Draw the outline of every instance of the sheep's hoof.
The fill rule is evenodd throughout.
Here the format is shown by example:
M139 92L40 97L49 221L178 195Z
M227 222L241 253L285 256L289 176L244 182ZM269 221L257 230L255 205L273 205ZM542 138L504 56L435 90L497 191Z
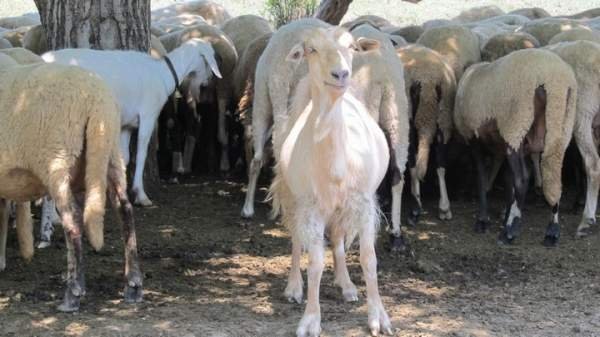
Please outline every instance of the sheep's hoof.
M134 203L136 206L145 207L152 207L153 205L152 201L147 198L143 199L136 198L134 202Z
M474 231L477 233L481 234L486 233L488 228L490 224L489 220L478 219L475 224L474 227Z
M556 247L559 241L560 235L560 226L558 223L554 222L550 222L550 223L547 228L545 236L543 243L544 246L549 247Z
M407 223L410 227L414 228L417 224L422 211L420 208L416 208L416 209L411 210L407 218Z
M65 292L63 303L58 306L57 309L62 312L75 312L79 310L80 306L80 297L82 297L73 293L77 291L69 287Z
M50 241L41 240L37 245L38 250L39 249L43 249L48 247L52 244L51 243Z
M230 171L230 164L228 159L226 156L222 156L220 163L220 170L222 173L226 173L226 172Z
M438 215L440 220L451 220L452 218L452 213L450 209L451 208L444 210L440 208L439 211L439 215Z
M392 234L390 235L391 245L391 251L397 253L403 253L407 251L408 249L408 245L402 234L396 235Z
M6 266L6 262L4 257L3 256L0 260L0 271L1 271L5 270Z
M124 302L130 304L137 303L141 303L143 300L143 289L141 285L133 285L127 284L124 289Z
M508 245L513 244L515 239L516 239L520 232L521 225L521 221L519 217L515 217L510 225L507 224L502 231L499 238L499 243L502 244L506 244Z
M576 234L576 238L583 238L588 236L592 234L592 228L596 223L595 219L593 218L589 218L584 221L578 226Z

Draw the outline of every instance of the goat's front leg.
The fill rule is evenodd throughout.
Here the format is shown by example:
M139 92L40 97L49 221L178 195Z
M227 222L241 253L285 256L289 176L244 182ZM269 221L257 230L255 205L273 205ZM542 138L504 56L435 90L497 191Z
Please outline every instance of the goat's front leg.
M0 198L0 271L3 271L6 267L6 249L7 235L9 219L9 214L10 212L9 207L9 203L7 200Z
M119 168L120 164L115 162L115 155L109 166L108 179L109 197L120 221L122 228L122 235L124 246L124 257L125 261L124 268L124 274L126 281L124 292L124 301L128 303L134 303L141 302L143 298L143 275L140 268L137 250L137 246L135 226L133 214L133 208L127 196L126 189L126 180L123 168Z
M300 261L302 252L302 246L297 238L292 238L292 251L290 272L288 278L288 282L284 292L285 297L287 298L289 302L295 302L302 305L303 297L303 281L301 271Z
M452 220L452 215L445 177L447 164L447 144L444 143L444 137L439 129L436 134L435 143L435 150L437 170L436 171L438 178L440 193L439 206L438 204L439 212L439 218L442 220Z
M314 238L308 245L309 263L307 271L308 276L307 301L306 307L302 318L297 329L296 333L298 337L316 337L320 335L321 329L321 317L319 299L319 293L322 274L324 267L324 241L323 237L324 231L324 224L310 224L317 227L317 234Z
M344 241L344 233L340 230L333 230L332 235L332 244L334 261L335 275L334 283L341 288L344 300L348 302L354 302L358 301L358 292L355 285L353 283L350 278L346 263L346 257Z
M132 190L135 195L135 204L145 207L149 207L153 205L151 200L148 197L144 189L143 178L145 163L147 156L149 143L153 132L154 120L141 120L138 132L138 138L135 168Z
M367 289L368 323L372 336L377 336L381 332L392 335L391 323L381 300L378 289L377 270L377 262L374 244L376 235L375 230L375 218L378 214L373 210L366 209L364 213L366 220L360 233L360 261ZM369 207L375 207L374 205Z

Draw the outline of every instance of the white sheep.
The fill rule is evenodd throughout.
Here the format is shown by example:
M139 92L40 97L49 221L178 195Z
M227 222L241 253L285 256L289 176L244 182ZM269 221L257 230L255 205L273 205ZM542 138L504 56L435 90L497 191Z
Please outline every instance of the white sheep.
M0 37L0 49L12 48L12 45L9 40L8 40L4 38Z
M254 156L250 164L249 177L245 201L242 211L242 217L249 218L254 215L254 201L257 181L265 158L264 149L270 133L272 134L273 150L276 161L279 157L279 153L283 139L281 135L285 127L288 116L288 110L289 100L300 78L306 74L307 69L305 64L294 64L286 61L285 56L293 46L302 41L304 33L318 27L325 28L329 25L318 19L299 19L279 28L272 37L257 64L254 83L254 95L252 111L252 124Z
M478 7L473 7L469 9L463 11L457 16L452 19L453 22L458 23L468 23L482 20L498 16L506 14L505 12L496 6L482 6Z
M481 56L478 36L467 27L455 25L439 27L426 30L418 39L417 43L434 50L445 56L452 67L454 71L457 82L461 77L463 72L469 66L480 61Z
M600 43L600 32L596 30L585 27L578 27L558 34L551 38L547 45L556 44L562 42L585 40Z
M0 53L8 56L12 58L17 64L26 65L26 64L39 63L43 62L43 59L29 50L19 47L14 48L0 49Z
M119 109L112 93L101 78L78 67L39 63L30 65L0 67L0 118L0 198L12 200L23 203L50 193L60 211L67 245L68 262L67 285L63 302L57 309L64 311L78 311L81 296L85 294L82 237L84 231L93 249L99 250L103 244L103 224L107 187L111 201L116 208L123 227L125 250L125 300L137 302L142 300L142 276L137 259L136 240L132 209L127 198L126 189L125 169L118 149ZM30 226L18 229L17 233L28 237L25 248L32 254L32 231ZM26 205L18 214L17 224L27 223L28 210ZM1 235L6 234L6 222L2 221ZM0 206L0 212L4 213L4 208ZM5 242L5 236L0 242Z
M438 206L440 219L449 221L452 217L445 180L447 151L446 146L452 134L452 113L456 88L456 81L452 68L443 56L432 49L415 44L397 49L397 53L404 65L404 70L406 85L406 90L411 103L412 112L411 135L409 161L411 177L411 191L420 207L419 182L424 178L428 165L430 149L433 143L437 167L436 172L438 177L440 192L440 197ZM419 215L413 211L414 216ZM416 218L411 221L416 222Z
M481 54L482 61L490 62L517 50L531 48L539 48L540 44L535 37L527 33L521 32L514 32L510 33L506 33L494 35L482 46Z
M532 20L543 18L552 16L552 15L542 8L537 7L533 7L531 8L523 8L511 11L512 12L510 12L506 14L513 15L521 15L527 17Z
M562 32L576 28L585 26L582 22L577 20L564 18L558 18L550 17L537 20L534 20L524 24L518 31L528 33L534 36L539 41L541 46L546 46L552 37Z
M188 1L174 4L152 11L151 15L152 21L156 21L162 18L176 16L183 14L188 14L197 15L203 17L208 24L217 26L220 25L231 18L231 16L223 6L212 1L204 0L198 0L196 1Z
M217 77L221 77L212 46L199 39L190 39L169 53L164 60L158 60L145 53L134 51L117 51L82 49L66 49L45 53L42 57L46 62L76 65L97 73L107 82L117 98L121 112L121 149L126 165L129 161L129 144L132 130L138 128L136 165L132 188L135 195L135 204L151 207L152 203L144 190L143 174L149 142L161 110L170 95L184 78L191 73L195 73L194 82L199 86L209 81L214 73ZM172 62L173 68L171 70L168 62Z
M596 224L596 212L598 192L600 184L600 159L597 146L600 140L598 126L598 121L600 109L600 45L589 41L575 41L549 46L548 49L559 56L573 68L578 85L575 124L573 131L573 136L583 160L587 179L587 189L585 206L582 218L577 230L577 237L585 236L589 234L592 225Z
M469 142L475 158L478 173L479 209L475 229L483 232L489 224L486 194L486 181L481 152L483 145L494 153L506 155L512 183L506 187L510 197L504 222L504 228L500 236L502 242L511 243L519 233L528 180L525 155L529 153L541 153L541 171L543 179L543 192L546 200L552 209L552 215L544 240L544 245L557 245L560 235L560 226L558 222L558 213L561 194L561 172L564 154L571 137L575 116L575 96L577 92L577 84L571 67L551 52L538 49L526 49L516 51L491 63L482 63L471 66L465 73L459 84L455 101L454 120L456 129Z
M319 288L324 265L324 235L329 232L334 249L336 283L340 285L345 298L351 301L358 300L356 288L350 279L345 262L344 246L352 243L358 234L360 241L360 260L367 289L368 325L372 335L392 333L390 321L378 292L375 249L374 245L379 215L375 193L378 186L384 177L387 169L389 158L388 148L384 134L364 106L347 90L350 85L354 39L345 29L333 27L326 29L315 28L305 34L303 39L291 48L286 59L291 63L299 64L303 59L307 60L309 72L306 78L300 83L293 99L289 122L285 127L283 143L276 167L276 175L270 190L275 212L281 207L282 221L290 230L292 237L292 266L286 292L302 293L302 278L299 265L302 247L306 247L309 255L307 305L296 332L297 337L315 337L321 334L321 313L319 303ZM376 40L365 43L372 48L377 45Z

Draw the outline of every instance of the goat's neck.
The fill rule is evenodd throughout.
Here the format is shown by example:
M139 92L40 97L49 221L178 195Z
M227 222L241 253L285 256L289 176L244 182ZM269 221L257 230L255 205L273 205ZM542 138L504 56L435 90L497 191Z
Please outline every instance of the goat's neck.
M167 54L167 56L171 61L179 82L178 86L194 69L198 68L198 64L203 61L199 52L197 52L193 46L184 44ZM175 80L165 60L160 60L163 64L163 79L167 90L170 94L175 90L176 86Z

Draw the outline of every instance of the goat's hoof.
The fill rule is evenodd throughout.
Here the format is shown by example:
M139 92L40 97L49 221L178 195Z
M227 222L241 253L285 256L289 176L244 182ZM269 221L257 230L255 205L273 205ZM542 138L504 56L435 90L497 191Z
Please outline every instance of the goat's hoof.
M391 246L390 250L393 252L398 253L403 253L407 251L408 249L408 245L404 238L403 234L397 235L391 234L390 236L391 242Z
M244 206L241 213L241 217L245 219L250 219L254 217L254 211L253 207L248 207Z
M474 227L474 231L477 233L481 234L486 233L490 223L489 224L489 220L486 220L478 219L475 224Z
M136 206L145 207L152 207L153 205L152 201L146 197L147 198L138 198L137 196L134 202L134 203Z
M288 302L293 303L302 304L303 302L303 291L302 286L301 284L298 288L297 286L292 286L288 284L284 292L284 296L287 298Z
M583 221L581 222L577 229L576 236L576 238L581 239L579 238L584 238L592 234L592 226L596 224L596 222L594 218L590 218Z
M302 318L299 324L298 328L296 332L297 337L316 337L320 336L321 328L320 323L321 319L319 314L305 314Z
M382 305L378 305L380 306L376 308L369 308L369 329L372 336L379 336L381 332L383 334L392 335L392 331L391 324L390 320Z
M68 313L71 312L75 312L79 310L80 306L80 298L81 296L74 294L72 289L68 288L65 292L64 298L63 299L63 303L58 306L57 310Z
M419 218L422 212L421 209L413 209L409 214L407 217L407 223L411 228L415 228L419 220Z
M141 303L143 300L143 287L140 285L136 285L132 286L128 284L127 284L124 289L124 302L130 304L137 303Z
M342 294L345 302L358 302L359 298L358 297L358 292L354 284L351 284L345 287L342 287Z
M444 210L440 208L439 211L439 219L442 220L451 220L452 218L452 213L449 207L447 210Z

